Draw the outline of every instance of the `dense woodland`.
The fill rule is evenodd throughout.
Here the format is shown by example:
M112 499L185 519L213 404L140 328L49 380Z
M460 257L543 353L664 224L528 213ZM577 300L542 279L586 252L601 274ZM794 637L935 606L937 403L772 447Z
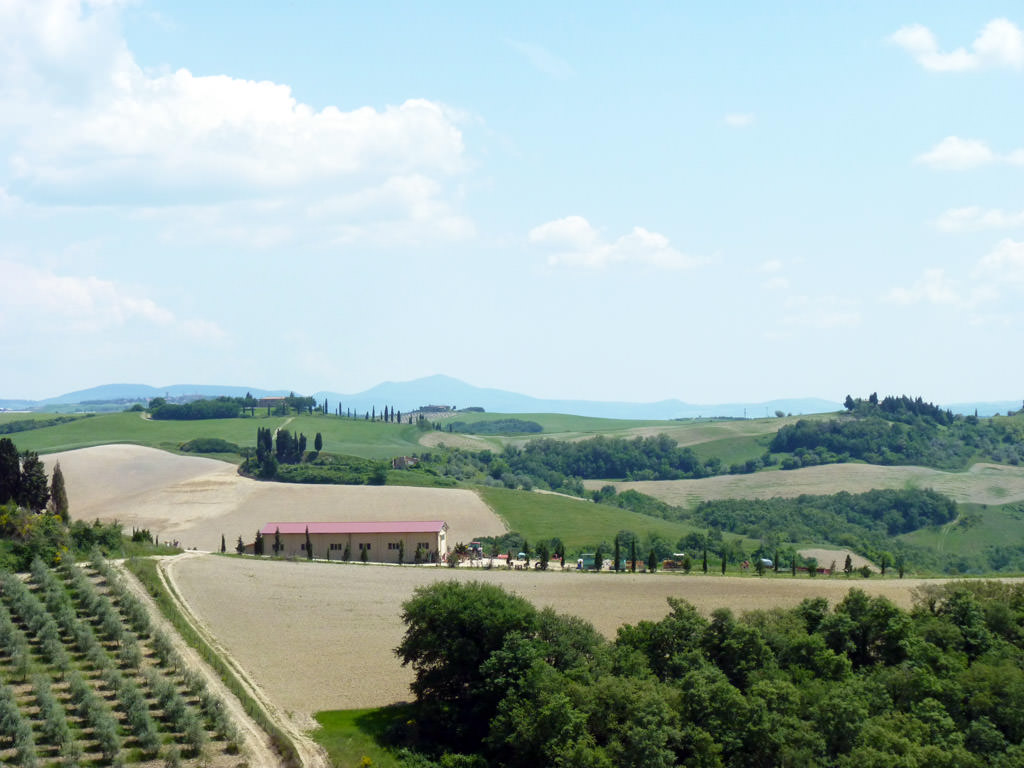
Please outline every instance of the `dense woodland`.
M792 610L758 611L738 617L722 608L706 619L684 600L669 600L669 613L660 621L621 627L614 642L605 641L587 622L533 605L490 584L445 582L419 588L404 607L405 635L396 652L414 671L415 705L396 711L388 738L406 766L534 768L545 765L586 768L688 766L833 766L848 768L1021 766L1024 756L1024 587L991 582L959 582L922 589L911 612L855 589L831 610L823 598L808 599Z
M965 469L973 460L980 459L1016 465L1024 460L1024 419L997 418L981 420L974 416L956 416L918 398L887 397L880 401L873 395L867 401L847 396L846 404L849 414L842 418L826 420L803 420L781 427L769 446L772 453L792 453L780 462L783 469L856 460L883 465L915 465L955 471Z

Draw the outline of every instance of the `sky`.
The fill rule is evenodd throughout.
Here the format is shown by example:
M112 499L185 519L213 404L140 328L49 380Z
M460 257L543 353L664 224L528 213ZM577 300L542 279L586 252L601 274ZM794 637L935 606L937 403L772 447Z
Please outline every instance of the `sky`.
M218 384L346 393L440 373L472 383L547 398L705 403L903 393L940 403L1021 398L1024 317L1024 11L1014 2L714 3L409 3L0 0L0 398L39 399L109 382Z

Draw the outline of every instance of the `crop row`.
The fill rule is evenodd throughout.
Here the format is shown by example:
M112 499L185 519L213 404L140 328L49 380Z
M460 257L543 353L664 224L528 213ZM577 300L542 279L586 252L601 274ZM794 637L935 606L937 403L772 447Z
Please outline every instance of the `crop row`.
M36 561L27 582L8 572L0 575L0 761L26 766L48 764L59 756L62 765L126 763L152 759L162 754L168 764L179 764L183 755L199 761L213 749L234 754L238 749L240 736L222 701L207 688L201 675L185 667L168 635L152 628L146 608L104 559L95 557L88 571L70 562L55 571Z

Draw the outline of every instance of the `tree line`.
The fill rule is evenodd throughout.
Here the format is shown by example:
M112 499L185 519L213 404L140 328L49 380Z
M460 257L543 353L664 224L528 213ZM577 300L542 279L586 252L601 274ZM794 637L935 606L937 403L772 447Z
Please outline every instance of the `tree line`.
M1024 587L1016 584L961 582L922 589L909 612L854 588L832 608L824 598L808 598L793 609L768 609L737 616L724 607L705 617L689 603L671 598L665 618L621 627L613 641L607 641L585 620L534 607L522 598L487 584L444 582L419 588L403 606L404 636L395 653L413 672L414 705L397 709L386 737L422 766L497 766L515 768L548 765L584 768L661 768L671 766L787 766L976 768L1021 764L1024 754L1024 642L1018 629L1024 622Z

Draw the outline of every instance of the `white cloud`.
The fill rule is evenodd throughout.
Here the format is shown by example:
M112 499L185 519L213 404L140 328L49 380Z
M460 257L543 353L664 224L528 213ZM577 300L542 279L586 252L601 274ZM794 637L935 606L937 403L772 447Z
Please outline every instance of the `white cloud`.
M758 271L768 273L775 273L780 272L783 268L783 262L778 259L769 259L764 262L758 267Z
M533 43L510 41L511 47L528 60L535 69L549 76L559 80L566 80L572 77L574 73L572 67L565 61L539 45Z
M948 136L938 143L929 151L916 157L916 162L940 170L965 170L975 168L992 163L997 159L995 153L982 141L971 139L963 139L956 136Z
M172 330L179 330L185 335L201 340L219 340L226 335L216 324L202 320L179 320L173 312L142 295L117 283L92 276L84 277L60 275L13 261L0 261L0 273L3 277L5 300L0 307L0 332L10 332L30 312L35 322L58 326L70 332L97 333L139 323Z
M975 277L989 282L994 290L1006 285L1018 287L1024 287L1024 241L1015 241L1011 239L1002 239L993 250L981 259L974 272Z
M665 236L641 227L634 227L631 232L618 238L612 242L605 241L583 216L569 216L534 227L529 233L530 242L552 249L548 259L548 264L600 269L619 263L638 263L666 269L685 269L698 265L702 260L684 254L673 247Z
M725 124L731 127L746 127L754 123L754 114L746 113L732 113L726 115L723 120Z
M0 126L13 136L15 149L8 162L13 176L1 184L23 199L88 204L112 202L132 205L202 200L215 201L283 194L316 197L371 189L396 176L427 176L440 181L465 171L464 146L458 115L441 103L418 98L378 109L367 106L346 110L331 105L318 109L297 100L288 85L216 75L202 76L185 69L153 75L140 68L120 35L117 4L90 0L0 0Z
M1014 229L1024 227L1024 210L1017 212L1008 212L1001 209L993 209L985 210L978 206L965 207L950 209L942 213L936 221L936 226L939 230L949 232L957 232L1002 229Z
M923 276L908 288L900 287L891 289L885 298L888 302L904 305L909 305L923 302L935 304L960 305L965 303L955 282L946 276L945 272L942 268L926 269Z
M1003 17L988 22L973 42L970 51L962 47L946 53L940 51L938 42L931 30L920 24L912 24L903 27L887 39L910 53L923 68L936 72L964 71L1002 67L1017 69L1024 67L1024 32L1012 22Z

